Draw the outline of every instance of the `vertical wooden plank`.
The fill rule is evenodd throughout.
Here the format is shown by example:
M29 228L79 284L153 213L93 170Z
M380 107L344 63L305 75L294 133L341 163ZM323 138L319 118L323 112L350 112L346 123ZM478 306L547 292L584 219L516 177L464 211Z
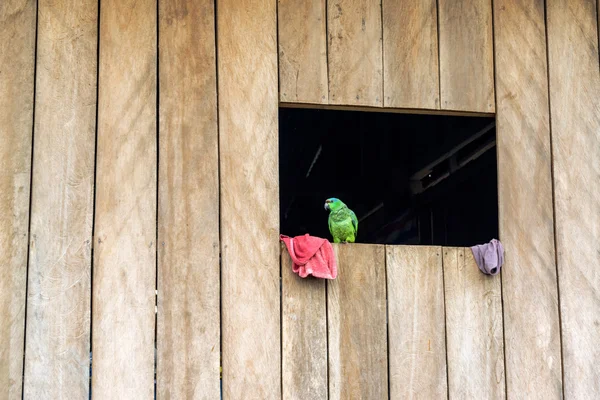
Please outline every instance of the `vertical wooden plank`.
M36 0L5 0L0 3L0 162L3 172L0 176L0 376L0 398L11 399L21 399L23 363L25 300L26 294L27 259L32 138L36 12Z
M543 3L529 0L494 0L494 15L497 109L497 136L499 223L500 237L505 247L505 266L502 271L502 288L504 315L507 398L525 397L560 398L562 391L560 334L554 240L550 131L549 120L545 17Z
M98 10L96 1L39 0L36 105L30 237L29 275L24 398L87 398L89 394L91 271L91 256L95 146L97 62L97 26Z
M219 0L217 4L218 79L220 158L222 281L222 319L223 397L230 399L246 398L269 399L281 399L280 286L279 208L278 193L278 125L276 0Z
M424 398L431 399L447 398L447 390L444 299L443 273L441 248L421 246L387 246L388 324L389 347L390 399Z
M219 375L220 333L219 293L220 289L219 243L218 148L214 8L213 0L193 1L189 0L171 1L161 0L159 4L159 78L160 86L159 134L160 146L159 157L158 253L157 398L218 398L220 391Z
M427 0L418 2L407 0L383 0L383 17L384 103L385 107L439 109L440 105L437 15L437 0Z
M381 107L383 103L382 54L383 54L382 43L381 0L332 0L327 2L328 12L328 63L329 85L329 104L377 106Z
M95 398L152 398L154 391L154 351L156 267L156 175L157 171L156 114L156 58L157 6L155 0L103 0L101 4L100 28L99 93L96 193L93 278L92 353L92 391Z
M564 398L600 398L600 306L600 185L600 72L598 56L598 37L596 11L596 2L592 0L547 0L549 68L556 226L556 244L560 291L564 372Z
M441 109L477 112L494 112L495 108L494 99L494 80L492 18L492 8L490 0L439 0L439 33Z
M282 387L284 400L326 400L328 392L327 381L327 330L325 281L321 279L309 278L301 278L292 272L292 261L286 249L282 246L281 264L282 284Z
M326 30L326 0L278 0L279 56L280 101L284 102L328 104L327 53Z
M345 399L388 399L386 316L385 246L371 245L334 245L337 259L339 275L336 279L327 282L328 327L329 341L329 395L332 400Z
M456 248L443 248L443 260L445 295L449 399L504 399L505 395L501 285L500 277L490 277L481 273L470 249Z

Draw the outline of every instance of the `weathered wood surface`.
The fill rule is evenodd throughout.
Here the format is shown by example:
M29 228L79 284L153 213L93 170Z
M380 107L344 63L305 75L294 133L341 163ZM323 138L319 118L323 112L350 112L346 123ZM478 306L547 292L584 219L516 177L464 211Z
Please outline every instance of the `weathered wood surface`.
M442 256L440 247L412 246L387 246L387 258L388 313L390 398L397 399L421 398L434 399L447 398L447 378L445 332L444 297Z
M329 350L329 398L333 400L344 399L388 399L388 384L386 314L385 247L376 245L342 245L334 245L338 266L338 278L327 282L327 299Z
M439 109L440 104L437 14L437 2L433 0L416 1L404 0L383 0L383 17L384 103L385 107Z
M215 399L219 397L220 311L218 144L214 9L214 2L210 0L195 1L187 0L175 1L161 0L159 4L159 80L160 84L159 125L158 274L157 357L157 398Z
M154 343L155 329L157 154L156 125L157 3L152 0L102 0L100 14L100 39L97 162L94 246L92 317L92 341L93 363L92 390L94 398L152 398L154 391Z
M505 266L502 271L502 283L504 315L507 398L525 397L560 398L562 391L561 352L559 313L554 241L550 130L549 119L545 21L543 4L525 0L495 0L494 5L496 81L497 101L497 135L499 222L500 237L505 247Z
M379 106L383 106L382 44L381 0L329 0L327 5L328 37L329 104L333 104Z
M448 375L448 391L450 399L505 399L505 390L501 285L500 276L490 277L481 273L469 248L443 248L444 285L445 299Z
M279 63L280 101L285 102L315 103L328 104L327 46L326 31L326 0L278 0L279 34Z
M0 399L20 399L22 392L23 353L26 297L27 261L30 185L34 88L35 36L36 28L36 0L5 0L0 3L0 162L3 172L0 176L0 381Z
M284 400L326 400L328 392L327 369L327 321L325 280L312 278L301 278L292 271L292 261L284 245L282 245L281 261L282 289L282 388Z
M564 396L569 399L600 398L600 281L600 136L600 72L598 56L598 36L596 12L596 2L588 0L547 0L547 9L549 65L556 223L556 239L562 326L562 343L564 366Z
M217 4L218 88L220 159L222 278L222 335L223 397L233 399L243 398L272 399L281 398L280 289L278 158L277 28L276 0L219 0Z
M439 0L439 35L440 69L441 105L442 109L482 112L494 112L495 108L494 93L494 74L492 20L492 5L490 0Z
M52 398L87 398L89 394L91 271L91 261L95 149L97 58L97 31L98 5L96 1L40 0L38 4L37 67L36 97L30 235L29 274L24 397L33 399Z

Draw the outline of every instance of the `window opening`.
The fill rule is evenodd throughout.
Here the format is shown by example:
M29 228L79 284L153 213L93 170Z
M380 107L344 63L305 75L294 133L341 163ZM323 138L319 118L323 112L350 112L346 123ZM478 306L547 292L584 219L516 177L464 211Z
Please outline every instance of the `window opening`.
M485 243L498 236L498 208L495 119L491 117L453 116L294 108L279 108L280 217L281 233L292 236L308 233L331 240L327 222L328 212L323 208L326 198L338 197L355 212L359 221L357 243L463 246Z

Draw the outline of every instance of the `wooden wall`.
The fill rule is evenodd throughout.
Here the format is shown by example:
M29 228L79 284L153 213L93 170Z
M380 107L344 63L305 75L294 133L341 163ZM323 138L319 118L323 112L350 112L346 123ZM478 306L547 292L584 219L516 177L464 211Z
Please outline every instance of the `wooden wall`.
M458 398L594 398L600 396L600 247L600 125L599 0L448 0L412 2L405 0L176 0L83 0L5 0L0 6L0 186L0 398L72 398L152 396L155 366L157 397L215 398L219 392L219 366L223 366L223 398L403 398L417 393ZM301 281L289 273L289 261L278 247L278 102L280 106L353 107L370 110L496 114L500 232L507 254L501 278L487 279L474 271L467 249L350 246L336 249L342 266L338 282ZM297 348L304 348L311 356L300 360ZM90 350L94 358L90 383Z
M0 4L0 164L5 172L0 175L0 398L21 399L23 364L24 330L26 302L28 237L32 142L35 49L36 35L36 1L8 0Z
M301 279L291 271L291 260L284 247L282 251L282 317L283 375L282 386L285 399L403 399L407 398L500 399L505 397L502 310L500 278L482 275L475 263L470 249L455 248L363 245L335 245L339 276L333 281Z
M159 138L157 272L158 307L157 322L157 398L217 398L219 393L220 339L219 197L218 160L217 88L214 2L209 0L191 2L160 0L158 6L159 50L158 59L159 85Z
M297 106L301 103L318 103L317 107L340 104L401 109L456 111L481 113L496 112L500 233L507 250L502 283L506 337L506 392L508 397L538 396L542 398L583 397L597 394L599 352L585 349L587 343L598 348L600 315L598 299L600 284L597 238L600 227L597 183L600 171L600 97L598 52L600 3L595 0L553 1L520 0L411 2L400 0L383 0L381 32L383 62L371 54L379 51L379 38L371 31L378 28L370 12L379 2L357 1L311 2L313 13L326 2L328 38L325 42L295 14L289 12L291 1L287 0L285 14L280 13L280 27L296 32L293 44L285 35L280 35L280 100L284 106ZM290 97L288 90L293 77L314 73L307 66L316 64L313 52L295 58L296 48L302 48L308 37L313 46L327 47L327 59L320 55L319 62L329 72L329 99L318 101L299 92ZM341 76L358 96L357 82L373 91L370 100L346 95L344 103L331 97ZM377 97L381 67L383 71L383 105ZM340 48L345 49L346 64L338 62ZM354 57L370 41L369 53ZM340 45L351 40L355 46Z
M25 349L24 398L62 398L66 393L75 398L86 398L89 394L90 323L91 317L91 260L94 195L94 168L96 137L97 28L98 20L97 1L38 1L36 80L33 161L27 308L27 324Z
M217 7L220 191L222 306L221 320L223 371L223 398L239 398L276 399L281 397L280 327L279 230L278 171L278 124L277 93L276 4L274 0L218 0Z
M550 115L548 104L548 83L545 18L542 3L526 0L494 0L497 113L497 142L499 217L500 237L506 249L506 264L502 276L505 324L507 391L509 397L520 397L560 398L562 394L562 369L557 277L555 259L553 197Z
M157 147L156 107L157 89L156 3L152 0L132 1L101 1L99 35L98 114L96 168L96 197L94 223L94 245L92 299L92 393L99 398L114 396L125 398L137 396L148 398L153 395L154 377L154 348L156 269Z
M490 113L495 112L492 10L491 0L428 0L416 2L407 0L280 0L279 5L279 51L280 101L287 103L308 103L312 104L436 110Z
M598 49L598 24L596 2L587 0L573 0L569 1L547 0L547 13L549 80L555 201L556 246L559 282L560 304L562 328L562 348L564 375L563 389L565 398L596 398L600 396L600 329L600 97L600 69Z

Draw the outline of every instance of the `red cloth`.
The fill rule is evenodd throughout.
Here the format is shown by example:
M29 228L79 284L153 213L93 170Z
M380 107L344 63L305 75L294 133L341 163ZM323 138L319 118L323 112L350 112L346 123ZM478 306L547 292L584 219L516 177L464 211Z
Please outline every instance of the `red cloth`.
M280 240L284 242L293 261L293 272L304 278L310 275L318 278L331 279L335 279L337 275L337 267L333 248L330 242L326 239L310 236L306 234L303 236L299 236L292 238L285 235L280 235Z

